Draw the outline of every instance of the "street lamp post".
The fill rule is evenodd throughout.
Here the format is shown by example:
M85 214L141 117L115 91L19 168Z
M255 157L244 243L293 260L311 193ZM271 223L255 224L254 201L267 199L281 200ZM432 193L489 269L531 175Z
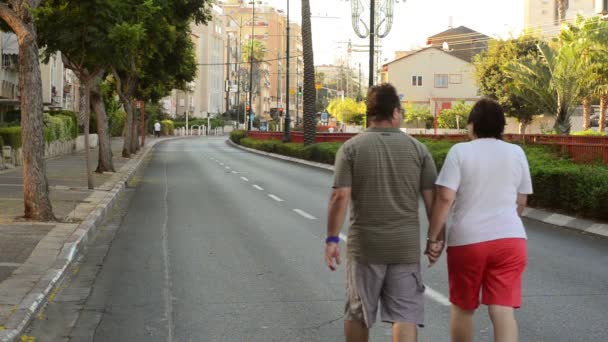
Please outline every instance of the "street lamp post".
M249 109L247 119L247 130L250 131L252 127L252 113L253 105L252 101L253 91L253 49L255 22L255 0L254 0L252 8L251 31L250 43L249 60L250 64L249 85Z
M368 27L361 17L363 10L363 5L360 0L351 0L351 15L353 31L361 38L369 38L369 87L373 86L374 82L374 54L375 38L385 38L392 28L393 14L393 8L395 0L369 0L369 8L370 12L369 23ZM377 16L380 16L380 20L376 23Z
M287 5L286 12L286 74L286 101L285 122L284 135L283 142L291 142L290 127L291 120L290 116L289 99L290 61L290 33L289 10L289 0L286 0Z

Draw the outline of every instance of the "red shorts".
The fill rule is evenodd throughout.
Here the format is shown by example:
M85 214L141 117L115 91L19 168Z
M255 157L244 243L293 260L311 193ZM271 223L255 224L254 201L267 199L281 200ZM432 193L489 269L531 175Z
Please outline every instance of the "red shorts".
M479 295L481 289L482 295L481 303L485 305L498 305L516 308L521 307L521 299L522 277L527 261L526 240L521 238L508 238L460 246L448 247L447 254L450 300L453 304L465 310L475 310L479 305Z

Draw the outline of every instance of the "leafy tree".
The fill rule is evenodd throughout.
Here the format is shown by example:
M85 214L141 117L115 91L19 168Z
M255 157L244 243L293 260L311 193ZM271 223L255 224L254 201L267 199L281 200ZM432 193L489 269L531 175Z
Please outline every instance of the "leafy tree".
M107 53L110 48L107 36L113 14L107 0L45 0L37 12L37 22L39 29L39 43L45 46L43 55L46 62L54 54L61 52L64 64L76 74L82 87L82 101L81 112L83 112L87 181L89 189L94 189L93 178L91 171L89 151L89 130L91 99L91 92L95 90L94 94L98 135L100 143L98 172L114 171L109 135L108 120L99 88L103 73L108 66L108 58Z
M330 102L327 108L329 114L337 120L343 123L360 125L363 123L366 112L366 106L364 102L356 102L356 100L351 98L346 98L343 100L339 99L335 99Z
M16 34L19 48L19 82L21 113L22 151L22 159L24 203L24 217L40 221L50 221L55 219L49 196L48 180L46 176L46 164L44 158L43 114L42 83L38 56L39 51L36 39L37 33L33 12L39 7L41 0L1 0L0 5L0 20L3 26Z
M525 134L527 126L533 121L534 116L542 112L542 108L535 103L528 102L515 91L517 85L515 80L509 76L506 70L508 65L515 61L526 59L538 60L539 56L539 51L536 45L541 42L540 37L527 33L519 37L507 40L494 40L490 42L487 50L475 56L474 64L475 66L475 76L481 95L487 96L499 102L505 111L506 115L516 118L520 124L519 129L520 134Z

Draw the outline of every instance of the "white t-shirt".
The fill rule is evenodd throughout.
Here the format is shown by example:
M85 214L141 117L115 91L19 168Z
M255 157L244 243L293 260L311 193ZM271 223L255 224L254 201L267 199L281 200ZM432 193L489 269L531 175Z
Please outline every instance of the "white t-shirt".
M456 191L456 199L452 209L448 237L448 246L459 246L505 238L526 238L525 230L521 219L517 213L517 194L532 194L532 186L528 163L524 152L519 146L491 138L485 138L457 144L450 149L438 178L436 184Z
M154 127L155 131L160 131L161 129L161 124L157 122L158 123L155 123Z

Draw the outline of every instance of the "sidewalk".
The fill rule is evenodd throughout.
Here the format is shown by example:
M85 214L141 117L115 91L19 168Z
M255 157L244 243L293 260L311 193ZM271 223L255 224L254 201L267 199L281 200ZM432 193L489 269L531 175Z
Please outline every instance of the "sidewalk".
M545 210L527 207L522 216L530 219L539 221L551 225L604 237L608 237L608 224L597 222L591 220L574 217L552 212ZM292 162L326 170L333 172L334 168L333 165L325 164L281 155L257 150L236 144L229 139L226 140L228 145L247 151L265 156Z
M175 138L156 139L147 137L145 147L130 159L121 158L122 139L113 139L112 146L116 173L94 174L95 190L88 190L83 152L47 160L47 175L49 182L51 203L58 222L45 223L41 222L28 222L23 219L23 181L21 168L0 171L0 342L16 340L40 305L44 302L71 262L77 255L80 248L113 205L115 200L146 159L155 144L161 141ZM91 165L94 170L97 165L97 149L91 149Z

